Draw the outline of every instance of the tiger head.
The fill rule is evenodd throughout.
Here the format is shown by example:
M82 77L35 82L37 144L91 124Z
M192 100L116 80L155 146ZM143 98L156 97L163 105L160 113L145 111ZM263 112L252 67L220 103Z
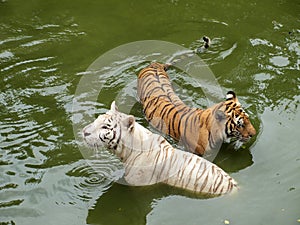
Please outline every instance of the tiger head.
M131 133L134 127L135 120L133 116L124 114L117 111L117 106L116 108L115 102L112 102L110 110L104 114L99 115L97 119L93 122L85 127L82 131L82 135L84 140L89 147L95 148L104 147L110 149L116 149L121 139L121 135L127 134L127 135Z
M226 96L226 100L224 103L225 108L224 112L226 117L225 131L227 138L235 138L238 140L236 141L246 142L253 136L256 134L256 131L249 119L249 116L242 107L238 100L238 99L233 91L229 91Z

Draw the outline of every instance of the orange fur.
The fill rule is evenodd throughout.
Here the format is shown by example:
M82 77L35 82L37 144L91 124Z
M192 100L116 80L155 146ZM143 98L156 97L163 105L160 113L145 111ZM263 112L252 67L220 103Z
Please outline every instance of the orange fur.
M191 108L181 101L172 88L168 74L166 72L166 65L158 63L153 63L141 71L138 76L138 96L143 106L144 112L148 121L156 128L160 131L172 137L177 140L181 141L188 150L197 154L201 155L219 148L223 142L228 138L234 137L242 141L246 141L256 134L255 129L251 123L247 114L242 108L236 97L234 92L228 92L229 98L225 101L206 109Z

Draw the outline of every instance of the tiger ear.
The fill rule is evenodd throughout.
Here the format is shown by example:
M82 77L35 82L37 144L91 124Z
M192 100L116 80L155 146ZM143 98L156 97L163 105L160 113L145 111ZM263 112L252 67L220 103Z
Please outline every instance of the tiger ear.
M235 102L239 101L238 100L236 96L235 92L231 91L228 91L226 95L226 101L229 100L233 100Z
M114 100L111 104L111 108L110 109L113 113L118 112L118 108L115 103L115 102Z
M128 115L130 116L127 116L125 120L124 119L123 123L130 133L131 132L132 132L134 128L135 123L135 119L132 115Z
M214 115L216 120L220 122L225 120L226 118L226 116L224 112L220 110L218 110L214 113L216 114Z

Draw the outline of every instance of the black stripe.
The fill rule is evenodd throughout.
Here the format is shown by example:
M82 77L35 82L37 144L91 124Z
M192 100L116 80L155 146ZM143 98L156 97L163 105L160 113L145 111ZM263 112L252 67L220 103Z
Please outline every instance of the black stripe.
M170 103L166 103L162 110L160 115L161 115L162 118L165 118L166 112L167 114L170 109L169 106L173 105Z
M147 79L146 82L144 82L140 84L140 88L139 89L143 91L146 90L148 90L150 85L154 83L158 83L156 79L155 81L154 79L150 77L150 78Z
M186 124L187 124L190 118L194 116L196 117L197 116L199 115L197 115L195 116L194 113L194 111L192 110L188 112L185 116L186 116L186 121L185 119ZM189 126L184 126L184 129L183 134L185 138L187 127Z
M148 117L151 121L153 118L153 114L159 110L161 105L165 105L163 106L163 110L168 106L163 104L165 104L165 101L161 101L157 104L159 105L155 105L154 104L153 109L150 113L146 111L148 110L146 108L145 112L146 116L148 113ZM158 114L159 116L161 112L158 112ZM164 118L162 117L161 117L162 119Z
M151 91L146 92L144 98L154 97L155 95L153 97L153 94L156 90L157 91L161 90L161 87L155 87L150 90Z
M181 134L181 124L183 120L183 119L186 114L181 114L181 118L179 120L177 129L178 133L178 137L180 140ZM186 110L187 109L189 108L185 106L183 106L182 109L176 110L181 113L181 112Z

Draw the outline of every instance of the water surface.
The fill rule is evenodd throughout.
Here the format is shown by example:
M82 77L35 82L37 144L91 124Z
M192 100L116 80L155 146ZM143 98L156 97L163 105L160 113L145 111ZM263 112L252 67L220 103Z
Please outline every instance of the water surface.
M7 0L0 2L0 171L0 224L182 224L223 224L228 221L232 224L297 224L300 217L300 162L299 139L300 114L298 109L300 98L300 78L299 74L300 56L300 31L299 22L300 4L296 1L221 1L116 1L34 1ZM237 93L240 101L249 113L258 134L252 141L239 150L234 150L232 145L225 144L215 162L239 182L241 189L237 195L208 199L198 198L162 185L147 187L129 187L113 182L118 176L120 165L116 158L104 151L89 161L85 161L75 140L72 125L72 108L76 112L80 121L80 114L88 112L92 121L95 117L93 109L100 113L105 112L113 99L118 96L122 105L122 99L135 98L135 88L125 88L128 83L135 82L136 74L146 63L133 63L143 58L137 53L136 57L107 68L111 71L107 76L97 102L90 102L73 106L73 98L78 83L91 63L107 51L123 44L141 40L161 40L175 43L191 49L200 47L203 34L212 38L212 47L201 56L216 76L224 91L233 90ZM186 74L173 68L170 74L181 98L192 106L206 107L206 99L202 92ZM140 104L135 104L131 111L140 123L149 128L143 116Z

